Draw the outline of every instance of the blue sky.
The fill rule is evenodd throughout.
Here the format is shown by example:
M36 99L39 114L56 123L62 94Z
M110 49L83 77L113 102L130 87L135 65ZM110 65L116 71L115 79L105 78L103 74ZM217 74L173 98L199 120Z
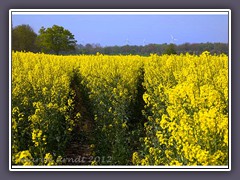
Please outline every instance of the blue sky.
M14 27L23 24L29 24L37 34L42 25L46 28L53 26L54 24L62 26L73 34L78 44L94 43L94 44L98 43L103 46L122 45L142 45L152 43L162 44L163 43L170 43L174 42L175 44L192 43L219 42L228 43L228 15L12 15L12 23Z

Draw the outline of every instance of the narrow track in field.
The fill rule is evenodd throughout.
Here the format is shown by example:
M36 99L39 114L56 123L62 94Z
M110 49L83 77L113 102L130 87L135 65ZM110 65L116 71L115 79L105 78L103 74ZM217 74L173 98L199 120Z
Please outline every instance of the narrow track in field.
M77 119L75 119L75 125L76 125L73 130L72 135L71 141L69 142L65 152L65 160L64 165L91 165L91 162L93 158L92 154L93 152L91 147L90 147L93 141L93 130L94 128L93 119L90 115L90 113L83 98L83 92L81 91L81 87L77 86L76 83L72 83L71 87L75 92L76 94L74 98L74 109L73 114L76 115L79 111L81 115L82 116Z

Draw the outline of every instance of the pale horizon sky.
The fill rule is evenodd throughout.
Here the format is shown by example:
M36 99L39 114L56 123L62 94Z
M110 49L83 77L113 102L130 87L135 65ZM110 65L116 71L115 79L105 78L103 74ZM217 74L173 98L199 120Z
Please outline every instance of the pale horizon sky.
M62 26L70 31L74 36L77 41L77 44L99 44L102 46L112 46L117 45L121 46L126 44L133 45L144 45L152 43L160 44L167 43L183 44L184 43L198 43L215 42L228 43L228 15L81 15L12 15L12 21L13 27L24 24L30 25L37 34L39 30L42 26L46 28L56 25Z

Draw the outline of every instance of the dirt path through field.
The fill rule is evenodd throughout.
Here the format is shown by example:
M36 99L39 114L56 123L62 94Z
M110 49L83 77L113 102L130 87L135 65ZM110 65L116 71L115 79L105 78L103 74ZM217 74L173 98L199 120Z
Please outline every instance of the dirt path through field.
M81 85L80 87L79 84L81 83L77 83L75 82L79 80L75 80L71 85L71 87L75 92L76 94L74 98L74 111L73 116L75 116L78 112L82 115L78 118L74 120L76 125L72 133L72 138L68 145L68 146L65 152L66 157L66 161L65 164L68 165L90 165L92 160L92 148L90 147L93 141L93 130L94 128L93 119L91 116L86 104L88 102L84 102L83 94Z

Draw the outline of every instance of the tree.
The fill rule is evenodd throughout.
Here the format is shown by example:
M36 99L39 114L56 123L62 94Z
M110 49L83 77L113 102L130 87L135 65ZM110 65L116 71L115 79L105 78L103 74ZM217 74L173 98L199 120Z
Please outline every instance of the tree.
M12 50L19 51L30 51L34 52L37 51L37 48L35 43L37 35L29 25L28 25L22 24L24 25L15 26L17 27L12 28Z
M171 43L171 44L168 45L164 53L165 54L171 55L172 54L177 54L175 49L175 45Z
M74 35L68 30L65 29L61 26L54 25L50 28L45 29L43 26L39 31L39 35L37 38L37 43L41 51L48 53L54 52L54 53L58 54L62 51L66 51L75 50L76 44L77 41L74 39Z

